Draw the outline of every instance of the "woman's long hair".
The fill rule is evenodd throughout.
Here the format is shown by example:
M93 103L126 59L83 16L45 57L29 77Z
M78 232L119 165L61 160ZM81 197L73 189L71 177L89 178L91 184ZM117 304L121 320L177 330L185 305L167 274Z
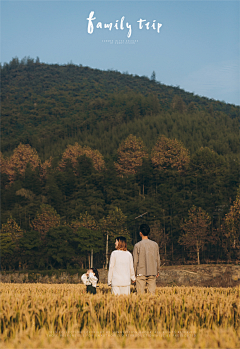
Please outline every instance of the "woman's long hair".
M95 273L96 278L97 276L98 282L99 280L99 274L97 269L96 268L92 268L93 273Z
M126 238L122 236L117 237L116 239L118 242L117 250L120 250L127 251L127 245Z

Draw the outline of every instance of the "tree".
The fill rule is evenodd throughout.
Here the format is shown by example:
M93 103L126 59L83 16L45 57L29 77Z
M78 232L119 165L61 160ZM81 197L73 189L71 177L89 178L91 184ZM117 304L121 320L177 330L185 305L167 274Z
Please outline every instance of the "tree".
M99 225L96 221L93 216L89 215L87 211L86 210L85 214L80 214L80 216L78 220L73 221L70 225L73 230L75 234L75 241L79 243L78 247L80 251L88 254L88 261L89 267L90 269L91 261L91 254L96 253L94 252L99 252L99 247L102 246L103 242L102 241L103 237L101 233L100 234L100 229ZM99 244L94 242L95 239L99 240L100 238L100 246ZM84 238L88 238L86 242L82 242ZM81 243L83 243L84 248L81 248ZM90 234L90 236L86 235Z
M137 170L138 167L142 166L142 164L143 158L147 158L147 154L144 148L144 145L142 140L130 134L125 141L123 141L120 145L118 149L118 159L115 165L116 170L120 176L135 174Z
M33 269L38 268L39 264L38 262L41 257L41 248L42 246L40 238L40 233L36 231L25 231L19 243L20 243L21 259L22 265L24 265L30 269Z
M226 170L227 164L224 158L216 153L215 151L207 147L201 147L201 148L197 150L195 154L192 157L190 164L190 169L196 177L197 176L203 176L207 178L208 178L212 177L215 182L220 180L222 175L225 174Z
M35 218L31 223L30 225L32 229L39 232L41 237L41 241L45 241L46 235L50 228L52 228L60 226L60 217L57 213L50 205L43 204L40 206L40 210L37 214Z
M160 253L161 255L165 254L166 257L166 246L168 242L169 238L168 233L167 235L164 228L161 228L161 222L159 221L154 221L150 226L150 234L149 238L156 242L157 242L158 245L161 253Z
M91 254L99 252L104 248L103 240L103 236L101 232L102 231L80 227L79 227L75 234L75 236L73 240L78 243L78 248L81 252L86 253L88 254L88 258L89 268L91 267Z
M229 173L227 161L220 155L211 149L207 147L200 147L192 157L189 166L189 172L192 176L195 188L194 190L198 198L202 203L199 202L198 206L202 206L204 202L204 208L207 209L209 213L214 213L210 211L215 210L216 206L227 204L229 196L229 192L228 173Z
M99 230L99 226L98 224L92 216L88 214L88 212L83 213L85 214L80 214L80 216L78 220L76 220L72 221L70 225L74 232L78 232L76 231L80 229L78 228L85 228L87 229L96 231Z
M65 268L70 264L76 253L75 243L74 242L75 235L73 231L70 227L66 226L60 226L54 227L49 229L47 233L47 253L49 262L55 267L61 267Z
M5 165L4 172L8 175L10 183L14 182L15 176L15 170L17 170L21 175L25 175L24 174L28 163L34 169L39 166L40 166L40 160L36 150L32 148L29 144L23 145L25 144L20 143L18 147L14 149L13 154L10 159L6 160L5 161Z
M12 217L7 220L7 223L3 224L2 227L2 233L8 235L14 243L18 242L18 241L23 235L23 231L20 227L15 221Z
M127 217L125 216L120 208L116 207L112 209L111 209L108 214L106 218L102 218L99 223L100 227L103 232L106 232L115 239L117 236L122 235L129 238L129 234L125 226Z
M239 248L240 232L240 192L239 190L236 199L231 207L229 212L225 217L224 222L226 229L225 236L229 239L230 243L233 248L236 248L237 244Z
M151 76L151 80L154 81L156 81L156 75L155 71L153 71Z
M1 230L1 239L0 243L1 249L1 266L7 266L9 267L12 263L12 257L14 253L15 249L15 244L12 240L9 234L5 231L5 232Z
M188 165L190 160L189 151L185 148L181 142L174 139L169 139L162 134L158 139L156 144L152 151L151 158L153 164L157 169L166 171L165 170L169 169L176 170L180 172L184 171Z
M53 160L51 156L49 159L44 162L41 166L41 177L45 179L46 178L48 169L50 169L52 165L52 160Z
M19 242L23 235L23 231L11 216L7 221L8 222L2 225L1 234L1 256L4 264L7 265L11 264L15 259L16 255L19 251Z
M172 109L176 110L177 112L182 113L185 111L186 111L186 106L182 98L183 97L181 97L177 95L175 95L172 101Z
M181 224L181 228L184 232L182 236L178 240L180 244L185 246L188 248L193 248L197 254L198 265L200 263L200 249L203 249L206 243L209 239L208 233L208 228L210 224L210 218L208 214L200 207L198 208L194 206L188 211L188 218L185 222Z
M130 235L126 227L126 218L127 218L122 212L120 208L116 207L115 208L110 210L106 218L102 218L99 223L100 225L101 231L106 234L106 263L105 267L107 268L108 262L108 240L109 236L112 237L111 246L113 246L113 242L115 242L116 237L121 236L119 235L126 237L128 246L128 248L132 248L131 242Z
M77 143L74 144L76 145L68 145L67 148L63 154L61 162L59 164L59 169L62 169L66 167L66 164L68 159L70 160L72 164L76 174L77 174L78 158L83 155L85 155L92 160L94 169L100 172L104 167L105 165L102 154L97 150L93 150L89 147L83 147Z

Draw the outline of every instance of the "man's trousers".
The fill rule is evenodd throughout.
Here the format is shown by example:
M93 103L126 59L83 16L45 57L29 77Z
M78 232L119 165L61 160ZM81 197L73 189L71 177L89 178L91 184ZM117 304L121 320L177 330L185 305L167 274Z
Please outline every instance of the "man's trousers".
M155 294L156 286L156 276L137 276L136 279L136 286L137 292L138 294L142 294L145 293L145 287L147 286L148 291L152 294Z

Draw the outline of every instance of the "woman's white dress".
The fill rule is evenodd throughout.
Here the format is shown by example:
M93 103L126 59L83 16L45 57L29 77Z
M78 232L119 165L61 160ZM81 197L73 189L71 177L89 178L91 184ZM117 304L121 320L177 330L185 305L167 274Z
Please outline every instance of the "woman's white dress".
M124 294L129 296L130 292L131 279L133 281L136 281L133 265L133 259L132 254L128 251L116 250L111 253L109 266L108 279L108 285L112 285L112 293L118 295Z

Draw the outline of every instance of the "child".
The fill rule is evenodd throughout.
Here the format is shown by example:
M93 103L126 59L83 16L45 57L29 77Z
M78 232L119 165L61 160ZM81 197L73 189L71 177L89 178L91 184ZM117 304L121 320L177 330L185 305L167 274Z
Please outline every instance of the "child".
M88 270L87 273L83 274L81 277L82 282L88 287L86 289L87 293L96 294L96 289L97 283L99 279L98 271L96 268L92 268Z

